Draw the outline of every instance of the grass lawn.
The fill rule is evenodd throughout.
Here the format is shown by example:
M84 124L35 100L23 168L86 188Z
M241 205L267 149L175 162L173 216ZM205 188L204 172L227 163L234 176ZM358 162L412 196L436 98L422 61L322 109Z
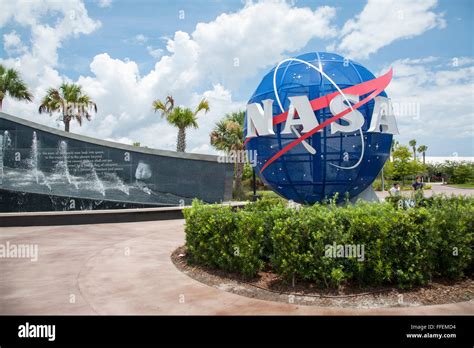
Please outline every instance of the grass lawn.
M448 186L458 188L470 189L474 189L474 183L466 183L464 184L448 184Z

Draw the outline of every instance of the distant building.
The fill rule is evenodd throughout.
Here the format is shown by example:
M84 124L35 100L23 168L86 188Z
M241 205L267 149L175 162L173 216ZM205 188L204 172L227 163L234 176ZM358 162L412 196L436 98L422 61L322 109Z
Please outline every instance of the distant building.
M474 157L470 157L452 156L441 157L433 156L426 156L426 163L432 163L434 164L439 163L443 163L446 161L466 162L474 162Z

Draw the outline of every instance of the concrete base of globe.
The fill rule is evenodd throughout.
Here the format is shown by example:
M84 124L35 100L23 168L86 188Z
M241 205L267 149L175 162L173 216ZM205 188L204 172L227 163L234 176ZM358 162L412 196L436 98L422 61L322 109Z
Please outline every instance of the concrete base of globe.
M351 204L352 203L356 203L356 201L360 199L361 200L372 202L378 202L380 201L378 197L373 189L372 185L369 185L367 188L358 195L350 199Z

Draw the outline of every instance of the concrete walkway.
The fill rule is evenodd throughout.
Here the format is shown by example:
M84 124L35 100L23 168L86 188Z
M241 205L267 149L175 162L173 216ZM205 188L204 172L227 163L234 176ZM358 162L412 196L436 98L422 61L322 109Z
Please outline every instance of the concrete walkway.
M453 194L456 195L474 195L474 189L465 189L457 188L447 185L443 185L440 183L428 183L433 187L429 190L424 191L425 196L429 197L433 194L444 194L449 196ZM391 187L386 186L386 191L380 192L382 191L376 191L377 196L381 199L387 197L389 194L387 190ZM402 195L409 196L413 191L402 191Z
M474 314L474 302L432 306L378 309L343 309L296 305L252 299L216 289L195 281L176 269L170 260L170 255L173 250L184 243L183 220L170 221L43 227L13 227L0 229L0 244L38 244L39 256L37 262L19 258L0 258L0 314L225 314L317 314L321 315L422 314Z

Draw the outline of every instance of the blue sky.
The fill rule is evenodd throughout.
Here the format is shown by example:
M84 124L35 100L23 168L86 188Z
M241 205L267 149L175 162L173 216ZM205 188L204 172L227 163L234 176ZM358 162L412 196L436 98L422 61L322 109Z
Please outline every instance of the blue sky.
M23 0L16 2L0 0L0 40L0 63L19 69L37 97L32 105L6 100L4 111L48 125L59 126L54 119L36 113L37 103L46 89L65 80L79 83L99 104L99 112L93 121L82 126L73 125L72 130L79 133L124 142L138 141L147 146L174 149L176 132L150 110L151 101L172 92L180 103L192 106L205 96L214 107L211 113L200 119L200 129L190 132L188 150L211 153L208 135L214 123L227 112L243 108L263 75L281 59L311 51L332 51L355 59L377 75L394 66L394 80L387 92L395 101L419 104L420 114L398 117L401 143L413 138L429 147L428 156L474 156L474 97L473 93L474 45L472 37L474 18L474 2L466 0L393 1L389 0L348 1L275 1L253 2L215 0L171 1L91 0L39 1ZM233 65L236 57L240 63L236 69Z

